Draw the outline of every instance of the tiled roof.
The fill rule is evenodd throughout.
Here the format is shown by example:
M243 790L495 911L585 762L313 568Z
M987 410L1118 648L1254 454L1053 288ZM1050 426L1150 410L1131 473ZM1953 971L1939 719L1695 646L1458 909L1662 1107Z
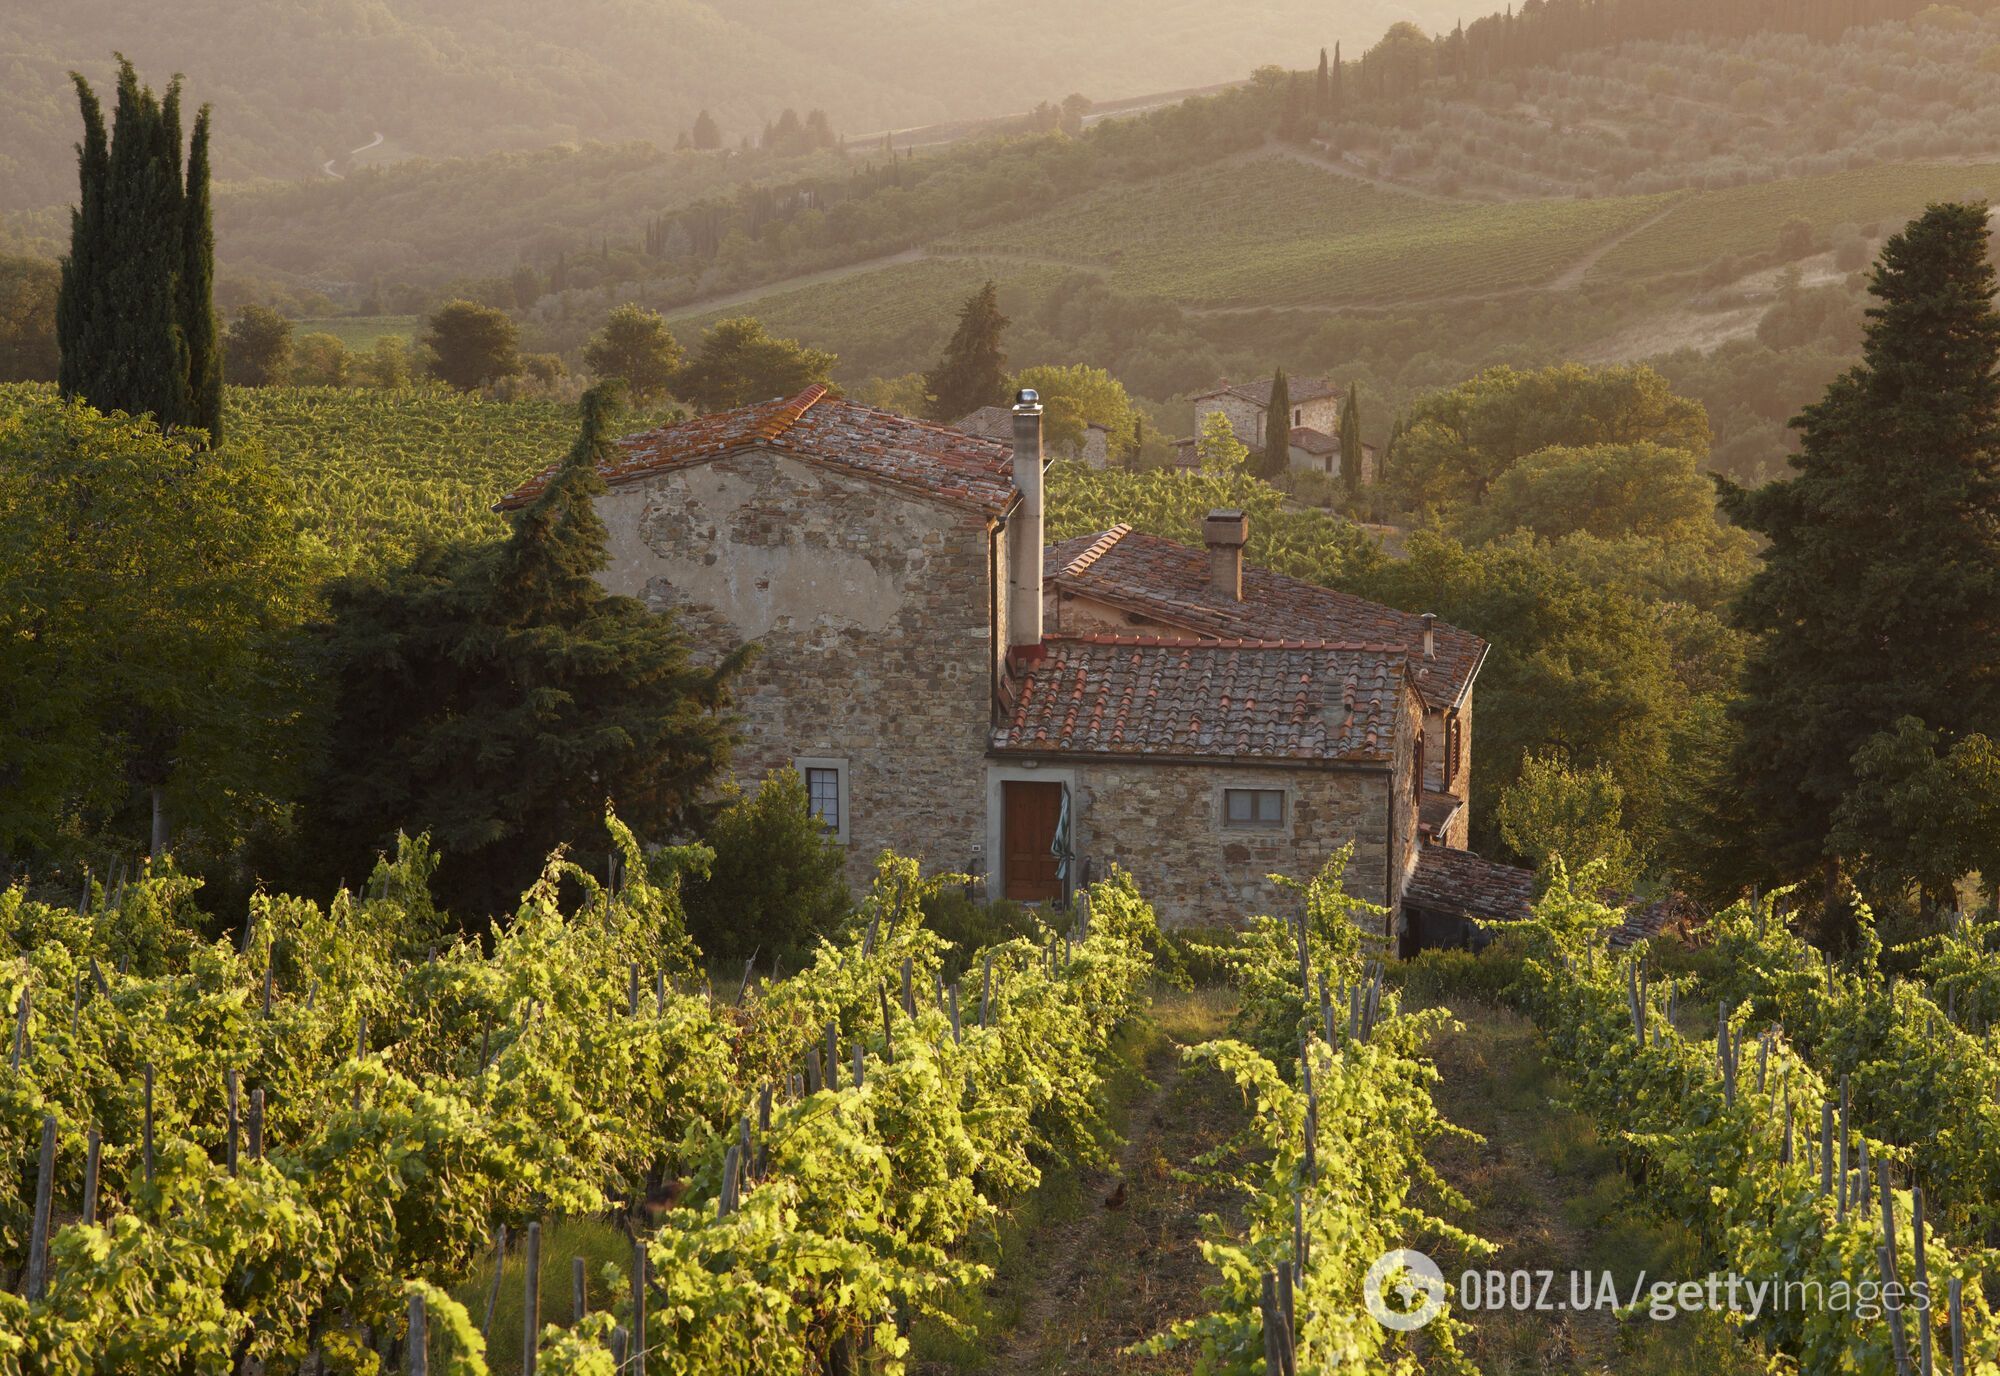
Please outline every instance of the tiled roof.
M1464 806L1461 799L1449 793L1427 789L1422 794L1419 807L1419 830L1435 836L1445 830L1454 816Z
M1530 917L1534 893L1534 872L1487 860L1470 851L1443 846L1424 846L1403 899L1406 905L1456 914L1478 920L1522 920Z
M1013 414L1010 408L995 405L982 407L954 422L953 427L966 433L980 437L1005 442L1011 446L1013 431Z
M1009 447L947 427L919 422L828 395L826 387L816 385L794 396L706 416L619 439L619 458L602 470L606 483L613 486L746 450L767 448L799 459L856 472L995 516L1004 513L1015 499ZM552 466L501 500L500 510L523 506L539 492L555 470Z
M1530 918L1535 894L1534 871L1487 860L1467 850L1435 845L1424 847L1404 897L1405 904L1428 910L1455 914L1477 921L1509 921ZM1623 922L1607 936L1607 944L1616 950L1628 947L1673 928L1689 925L1699 916L1690 900L1677 893L1652 902L1640 902L1607 890L1601 897L1608 904L1625 904Z
M1313 641L1179 641L1110 636L1048 638L1043 656L1020 665L1012 709L994 733L993 748L1003 751L1215 758L1307 762L1343 761L1380 762L1391 758L1407 672L1401 647Z
M1197 401L1228 394L1262 408L1268 407L1275 378L1268 378L1249 383L1231 384L1225 381L1215 388L1196 397ZM1326 379L1294 378L1288 380L1289 401L1294 405L1336 395L1336 391Z
M1234 638L1307 638L1316 640L1401 645L1410 655L1419 691L1432 706L1450 705L1460 698L1484 656L1487 644L1475 635L1438 621L1435 626L1436 659L1422 659L1422 617L1246 564L1242 576L1243 600L1237 601L1210 587L1207 551L1119 526L1049 547L1044 575L1057 590L1091 597L1195 635Z
M1292 448L1300 449L1310 454L1327 455L1338 454L1342 448L1339 438L1312 427L1298 426L1289 431L1289 443Z

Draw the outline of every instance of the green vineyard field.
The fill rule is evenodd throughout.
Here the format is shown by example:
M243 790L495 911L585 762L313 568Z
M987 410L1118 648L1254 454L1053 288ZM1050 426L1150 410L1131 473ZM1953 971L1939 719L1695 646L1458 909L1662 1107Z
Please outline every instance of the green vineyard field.
M1545 284L1605 240L1641 224L1670 202L1668 196L1483 204L1438 203L1382 190L1273 157L1245 164L1212 166L1164 177L1137 187L1110 189L996 233L946 242L942 250L1023 255L1105 269L1124 290L1160 294L1193 306L1337 305L1461 296Z
M1804 220L1822 237L1845 225L1893 229L1934 201L1984 197L2000 187L2000 165L1917 164L1873 167L1824 177L1796 179L1700 193L1683 199L1666 217L1618 244L1597 267L1598 276L1630 278L1703 268L1724 256L1770 253L1782 227L1792 220Z

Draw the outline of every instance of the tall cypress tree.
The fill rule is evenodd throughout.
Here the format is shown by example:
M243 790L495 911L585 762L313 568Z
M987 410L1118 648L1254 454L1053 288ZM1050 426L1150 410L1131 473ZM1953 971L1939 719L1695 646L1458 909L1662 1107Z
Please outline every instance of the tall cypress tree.
M1854 755L1864 744L1908 715L1950 735L2000 729L2000 380L2000 333L1984 206L1938 204L1889 242L1873 275L1865 357L1794 421L1803 441L1793 475L1752 491L1722 483L1722 504L1737 522L1768 537L1761 567L1737 602L1737 623L1760 637L1746 668L1734 772L1777 878L1821 872L1830 916L1837 917L1844 858L1829 852L1829 819L1855 787Z
M1325 115L1331 109L1331 90L1328 53L1323 47L1320 51L1314 91L1314 110L1317 115Z
M1287 376L1282 367L1274 373L1268 400L1263 447L1258 470L1261 476L1274 481L1286 472L1290 463L1291 404Z
M165 430L197 425L220 437L220 360L212 307L213 247L208 186L208 110L201 111L185 177L181 166L180 83L170 85L163 100L139 83L132 65L121 58L117 102L107 137L101 104L83 77L73 74L85 130L79 150L79 203L73 212L71 252L64 262L58 302L59 384L63 395L83 398L99 410L152 415Z
M925 376L925 388L930 398L930 419L950 423L984 406L1002 403L1006 388L1005 355L1000 341L1009 320L999 312L995 283L988 281L963 304L955 331L935 369Z
M1362 468L1365 451L1361 431L1358 397L1358 384L1351 382L1349 392L1341 410L1340 425L1341 474L1346 491L1351 495L1358 492L1362 484Z

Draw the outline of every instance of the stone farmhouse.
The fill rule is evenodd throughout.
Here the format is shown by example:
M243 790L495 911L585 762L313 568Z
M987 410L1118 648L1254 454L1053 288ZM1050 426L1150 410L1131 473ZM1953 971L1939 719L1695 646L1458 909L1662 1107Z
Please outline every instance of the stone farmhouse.
M598 508L610 532L605 587L676 615L697 642L717 653L749 640L761 647L737 694L744 738L734 766L746 787L783 765L801 770L815 811L847 846L851 879L862 882L885 847L920 857L928 870L982 874L992 896L1050 904L1113 863L1131 871L1169 922L1222 921L1285 905L1269 874L1309 875L1338 846L1353 843L1350 890L1387 908L1403 949L1461 934L1478 912L1462 870L1487 864L1465 851L1474 686L1488 647L1463 630L1247 565L1244 514L1212 513L1200 548L1118 527L1045 546L1040 408L1030 393L1012 410L1008 444L858 405L814 387L796 395L623 438ZM502 509L525 504L546 480L546 472L503 499ZM1450 851L1450 882L1422 885Z
M1338 474L1342 467L1340 432L1341 397L1337 389L1324 379L1299 378L1288 381L1291 406L1289 444L1291 467ZM1256 452L1263 448L1274 378L1243 384L1221 383L1217 388L1194 397L1195 430L1198 434L1207 415L1220 411L1228 420L1237 439ZM1377 456L1374 446L1363 445L1360 485L1371 485L1377 477ZM1177 461L1184 467L1198 467L1193 438L1178 442Z

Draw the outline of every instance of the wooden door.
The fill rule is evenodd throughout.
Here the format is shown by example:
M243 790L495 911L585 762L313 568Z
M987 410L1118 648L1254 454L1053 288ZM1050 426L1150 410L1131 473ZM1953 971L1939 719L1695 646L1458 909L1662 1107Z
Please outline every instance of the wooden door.
M1055 902L1062 897L1056 857L1051 853L1061 808L1063 784L1055 782L1003 781L1003 870L1005 899L1022 902Z

